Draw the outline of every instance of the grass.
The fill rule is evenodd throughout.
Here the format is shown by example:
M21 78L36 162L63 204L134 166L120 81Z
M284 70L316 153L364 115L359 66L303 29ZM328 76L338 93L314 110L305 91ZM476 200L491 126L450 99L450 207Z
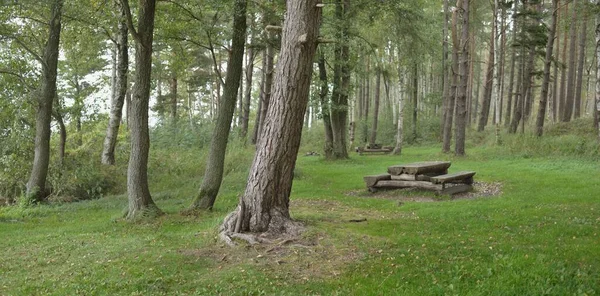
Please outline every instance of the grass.
M581 157L557 157L552 159L528 154L499 153L495 148L472 148L464 159L438 153L439 147L407 147L401 156L354 156L348 161L330 162L317 157L299 157L291 202L292 216L309 226L301 245L224 247L216 238L216 229L226 214L233 209L243 189L247 170L230 169L214 211L197 217L182 216L177 213L188 205L199 184L196 175L178 174L171 184L167 176L154 176L152 192L157 204L168 214L155 220L131 224L118 219L127 202L125 196L109 196L97 200L47 205L26 209L10 207L0 209L0 295L7 295L319 295L600 295L600 182L600 168L596 159ZM396 198L377 198L365 193L362 175L383 173L388 165L424 160L452 160L451 171L476 170L476 181L501 182L503 195L464 200L444 200L437 202L405 202L400 206ZM239 162L248 163L250 157L237 156ZM367 222L351 223L347 220L365 218Z

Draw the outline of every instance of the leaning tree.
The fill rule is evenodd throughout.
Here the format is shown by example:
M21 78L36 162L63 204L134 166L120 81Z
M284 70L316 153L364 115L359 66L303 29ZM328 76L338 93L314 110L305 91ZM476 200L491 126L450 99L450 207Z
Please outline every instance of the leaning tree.
M305 111L307 106L313 66L313 60L317 46L319 27L322 12L320 0L309 0L305 1L288 1L286 18L283 25L281 51L272 92L272 101L269 106L252 166L249 175L246 189L235 211L229 214L221 227L221 237L231 243L231 236L250 240L258 237L241 233L245 232L262 233L269 236L296 235L302 229L301 225L290 218L289 209L289 201L295 164L299 147Z

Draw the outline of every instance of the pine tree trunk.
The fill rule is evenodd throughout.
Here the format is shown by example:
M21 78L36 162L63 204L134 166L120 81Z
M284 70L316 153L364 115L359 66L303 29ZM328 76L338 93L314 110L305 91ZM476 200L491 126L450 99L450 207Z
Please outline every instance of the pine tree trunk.
M266 48L262 52L262 64L261 69L262 67L260 87L260 92L257 109L255 121L251 142L253 145L257 144L260 130L262 110L262 105L264 100L265 92L266 73L267 55Z
M416 141L418 137L417 127L418 129L418 102L419 102L418 98L419 88L418 81L419 75L418 68L418 64L414 62L413 67L413 72L412 79L413 77L412 86L412 100L413 104L412 113L412 141Z
M598 137L598 141L600 142L600 108L600 13L596 13L595 32L595 37L596 45L595 49L596 63L596 77L595 100L595 104L593 107L594 121L594 125L597 131ZM596 0L595 4L598 8L600 5L600 0Z
M446 153L450 152L454 114L456 97L458 85L459 55L459 48L460 46L458 38L458 10L454 10L452 14L452 24L451 28L452 30L451 35L453 44L452 51L452 58L451 75L452 79L450 89L449 100L446 106L445 115L446 113L443 136L442 152Z
M321 114L324 126L325 133L325 137L324 152L326 159L333 159L333 132L331 128L330 107L328 96L328 92L329 88L328 83L327 74L324 51L321 51L318 62L319 71L320 89L319 97L320 97Z
M574 98L575 94L576 66L576 57L577 53L576 49L577 29L576 31L577 15L577 0L573 0L573 10L569 32L569 57L568 68L569 70L567 78L567 86L566 91L565 106L562 118L562 122L569 122L573 114L573 106L575 102Z
M224 168L225 154L226 150L241 79L243 70L243 63L246 34L246 10L247 4L246 0L236 0L233 9L233 31L231 51L227 65L226 78L224 87L224 91L218 112L215 128L212 135L211 144L203 180L198 194L189 209L197 209L212 210L222 181Z
M512 103L514 92L515 70L517 47L513 45L516 39L516 35L518 31L516 26L520 23L515 21L515 26L513 26L512 35L512 42L513 44L511 52L511 61L509 75L509 80L507 101L506 105L505 120L504 122L506 127L508 127L511 121L512 109ZM517 4L515 0L515 8Z
M477 130L479 132L483 131L488 122L491 103L491 99L493 90L494 70L495 46L495 31L494 27L492 27L488 57L486 77L484 88L484 95L482 99L481 106L481 110L478 123Z
M558 0L553 0L552 15L551 23L549 29L548 36L548 40L546 46L546 51L543 76L543 80L542 82L540 100L536 123L536 133L537 137L542 136L543 132L544 122L546 115L546 109L548 96L548 92L550 79L550 71L552 59L553 46L554 42L555 33L557 18L558 4Z
M128 19L129 29L136 38L135 86L131 100L131 146L127 178L128 199L129 203L126 218L134 221L140 217L157 215L162 213L154 203L151 197L148 184L147 170L148 164L148 155L150 146L148 120L149 103L151 83L152 57L152 48L155 12L155 0L140 1L138 16L137 33L133 28L132 21ZM126 0L123 1L126 11L129 11L129 6ZM132 14L127 13L129 19Z
M369 143L372 145L376 144L377 133L379 114L380 97L381 77L381 72L379 68L380 67L377 67L376 74L376 81L374 98L373 117L373 122L371 131L371 135Z
M170 111L171 123L174 128L177 124L177 113L178 105L177 107L178 101L178 79L176 75L174 74L175 75L171 78L170 85Z
M247 232L256 234L264 233L276 236L300 234L301 227L298 223L291 220L289 212L289 199L292 185L294 169L300 142L304 114L308 101L313 61L317 45L321 9L316 6L319 0L309 0L305 1L288 1L286 16L283 26L281 52L273 89L273 100L269 107L264 126L263 138L259 142L253 163L251 167L246 189L236 210L227 216L221 228L222 237L235 236L236 233Z
M332 98L331 119L331 125L333 133L333 159L344 159L348 158L347 143L346 144L347 134L348 99L350 83L349 48L348 40L349 42L348 21L347 17L349 10L350 0L337 0L335 14L337 20L341 22L341 26L336 33L336 37L339 42L335 44L334 52L335 58Z
M266 115L271 99L272 85L273 81L274 61L274 57L275 51L273 42L272 33L268 31L264 34L266 34L267 41L264 60L265 59L263 68L264 74L264 83L262 93L263 94L261 98L260 121L258 129L257 138L256 142L258 143L261 139L263 134L262 132L266 119Z
M449 99L450 93L449 78L451 74L449 65L448 64L449 53L448 44L448 22L449 24L448 1L450 0L443 0L443 11L444 15L443 36L442 43L443 47L442 64L442 92L442 113L440 127L440 138L443 139L444 137L444 128L449 107L446 106L449 104L450 98Z
M566 68L567 62L567 49L568 33L565 31L563 35L563 41L561 64L560 92L558 104L559 108L558 109L558 117L561 122L563 121L563 116L565 108L566 100L566 96L567 66ZM563 12L568 19L569 8L569 2L567 2L564 7Z
M558 61L560 56L560 26L557 25L555 29L556 33L555 39L556 39L555 53L554 58L555 59L553 71L553 88L551 104L552 105L551 112L551 117L553 122L556 122L558 118L557 118L559 95L559 82L558 84L559 78L558 73L559 65ZM561 18L561 11L562 10L558 9L557 14L557 18L556 22L559 23ZM557 4L560 8L560 0L558 0Z
M252 45L247 48L247 53L246 58L247 60L245 77L246 79L246 85L243 103L241 130L241 138L246 139L248 132L250 112L250 108L252 93L252 89L254 66L254 62L255 58L254 49ZM254 38L251 38L251 43Z
M117 62L116 66L117 70L115 84L115 94L112 98L110 114L106 135L104 140L103 149L101 160L102 164L107 165L115 165L115 156L114 154L119 130L122 117L123 108L128 85L127 75L129 66L128 43L128 30L126 22L126 15L123 7L119 4L120 10L120 17L118 25L117 46Z
M403 134L404 106L403 96L400 92L398 95L398 110L396 130L396 143L392 154L396 155L400 155L403 147ZM397 64L398 80L398 91L401 92L403 85L402 72L400 63Z
M58 65L59 49L63 0L56 0L52 3L51 12L51 17L49 23L48 39L45 46L42 60L41 95L36 101L37 105L36 118L35 144L33 165L29 180L26 187L26 197L29 202L38 202L44 199L48 194L46 187L46 181L48 172L50 157L50 141L51 131L50 127L52 111L52 107L56 94L57 69Z
M577 69L578 69L576 81L575 95L574 106L574 112L573 117L576 119L581 116L582 94L583 75L584 69L585 55L587 38L587 19L585 15L582 19L582 25L579 49L578 64Z
M460 45L461 53L460 57L461 59L459 65L460 83L457 90L456 109L456 116L455 137L456 141L455 146L455 154L459 156L465 156L466 124L466 90L469 77L468 68L468 55L469 57L468 48L469 26L469 6L470 0L462 0L462 12L463 16L462 31Z

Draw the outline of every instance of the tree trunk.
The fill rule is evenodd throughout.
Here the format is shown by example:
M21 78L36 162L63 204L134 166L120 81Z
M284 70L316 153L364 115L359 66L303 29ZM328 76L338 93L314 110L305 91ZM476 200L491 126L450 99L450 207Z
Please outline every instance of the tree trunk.
M67 136L67 132L63 117L61 113L62 112L60 104L60 103L57 99L56 105L56 109L53 113L53 116L57 122L59 127L60 138L59 143L59 164L62 166L64 163L66 146Z
M333 159L333 132L331 127L330 108L330 104L328 98L328 83L326 66L325 59L325 52L321 50L318 62L319 72L319 79L321 84L319 93L321 109L321 114L324 125L325 135L325 139L324 152L326 159Z
M559 65L558 61L560 56L560 27L557 25L555 29L556 33L556 42L554 60L555 60L553 70L554 75L553 88L551 104L552 105L551 112L551 117L553 122L556 122L557 120L558 105L559 95L558 73ZM562 10L558 9L557 14L557 18L556 22L559 23L561 18L561 11ZM558 1L557 5L560 7L560 0Z
M536 133L537 137L542 136L543 132L544 122L546 115L546 110L549 84L550 80L550 69L552 60L552 56L554 41L557 18L558 6L558 0L553 0L553 11L550 25L548 35L548 40L546 46L546 52L545 59L542 85L541 90L540 100L536 123Z
M135 85L131 101L131 148L128 169L127 179L128 199L129 203L126 218L130 220L135 220L141 217L158 215L162 213L154 203L151 197L148 184L147 170L148 164L148 155L150 146L148 120L149 103L151 83L152 57L152 47L155 12L155 0L140 0L138 16L137 33L133 26L128 0L121 0L128 17L128 26L136 41Z
M416 141L418 137L417 127L418 123L418 77L419 73L418 72L418 64L414 62L413 69L413 79L412 92L413 90L412 97L413 104L412 125L412 141Z
M252 93L253 74L254 68L254 62L255 58L254 49L251 43L254 40L251 38L250 46L248 46L246 59L247 57L246 71L245 75L246 81L245 95L244 95L242 116L241 131L241 138L246 139L248 131L250 112L250 108Z
M368 117L371 97L370 96L371 93L370 88L370 60L368 57L366 60L366 64L365 87L365 91L363 99L364 99L363 103L364 120L362 128L362 142L366 144L368 141Z
M595 100L595 104L593 107L594 121L594 125L597 131L598 137L598 141L600 142L600 108L600 13L596 13L596 20L595 37L596 45L595 49L596 63L596 77ZM596 7L600 7L600 0L595 0Z
M29 180L26 187L26 197L29 202L39 202L47 196L46 185L50 156L50 141L51 131L50 127L53 101L56 95L57 68L58 64L59 48L61 28L61 17L63 2L62 0L56 0L52 3L51 12L51 18L49 22L48 39L46 43L42 59L41 97L37 100L36 125L34 157L32 169Z
M575 95L574 106L574 113L573 117L576 119L581 116L581 111L582 99L581 101L582 93L583 75L584 69L585 55L587 38L587 17L584 15L582 19L582 25L579 49L578 64L577 69L578 69L576 81Z
M396 155L400 155L403 147L403 125L404 115L403 117L404 107L403 96L401 92L403 86L402 71L400 63L397 64L398 80L398 92L399 90L398 99L398 110L396 130L396 143L392 154Z
M370 140L370 144L373 145L376 143L377 131L377 127L379 116L380 95L381 81L381 71L378 65L376 72L376 81L374 98L373 117L373 121Z
M299 234L301 227L298 223L291 220L289 212L289 200L293 178L293 174L301 137L303 117L308 101L313 61L317 45L319 23L321 16L321 9L316 6L320 0L309 0L305 1L287 1L287 16L283 24L281 53L273 89L273 100L269 107L264 126L263 138L259 141L245 191L236 210L227 216L221 228L222 237L233 236L238 232L265 233L277 236Z
M174 74L170 82L170 111L171 123L173 127L176 127L177 123L178 95L178 79L176 75L177 74Z
M566 68L567 62L567 41L568 33L565 31L563 35L563 42L561 64L560 92L558 104L559 108L558 109L558 117L561 122L563 121L563 116L565 108L566 100L566 94L567 66ZM569 6L569 2L566 2L564 8L563 12L568 19L569 12L568 8Z
M454 10L452 14L452 35L451 35L453 44L452 51L452 59L451 74L452 78L451 89L449 96L449 100L445 112L446 115L444 127L443 140L442 152L446 153L450 152L451 144L453 120L455 107L456 93L458 85L459 51L460 44L458 38L458 10Z
M486 79L485 77L484 94L481 104L481 110L478 123L477 129L478 133L483 131L488 122L489 114L490 110L491 100L493 89L494 72L495 48L495 29L496 28L492 27L488 57Z
M336 39L340 41L335 44L334 52L335 60L333 84L332 97L331 120L331 126L333 134L333 159L348 159L347 145L346 141L347 137L348 98L350 85L349 48L349 32L347 15L349 11L350 0L337 0L335 14L337 20L341 22L341 26L336 33Z
M442 140L444 137L444 128L449 107L447 105L449 104L450 98L449 99L450 94L449 77L451 75L450 68L448 65L449 50L448 47L448 29L449 17L448 0L443 0L443 11L444 15L443 36L442 43L443 47L442 64L442 73L442 109L440 137Z
M465 156L466 125L466 90L469 76L468 69L468 48L469 26L469 4L470 0L462 0L462 9L463 19L461 39L460 43L461 51L459 68L460 78L460 83L457 90L456 109L456 122L455 137L456 141L455 146L455 154L459 156Z
M272 86L273 82L274 60L274 54L275 54L273 33L268 30L265 30L266 46L263 66L264 76L264 81L261 100L262 100L260 112L260 120L258 132L257 137L257 143L260 141L263 135L262 130L263 132L264 123L266 120L266 114L271 100ZM270 17L266 11L264 15L265 19L264 24L267 25L267 24L271 25L274 24L270 21Z
M511 61L509 75L509 81L507 101L506 107L505 118L504 122L506 127L508 127L511 121L512 109L512 102L514 89L515 73L516 56L517 48L514 44L516 39L517 32L518 32L517 28L518 22L515 22L512 31L512 42L513 44L511 52ZM515 0L515 12L517 3ZM521 78L516 78L519 79Z
M224 167L225 154L238 93L242 72L246 35L246 8L247 4L246 0L236 0L233 9L234 18L233 23L233 31L231 52L227 66L226 77L223 96L219 106L218 114L213 133L203 181L198 194L189 209L212 209L222 182Z
M266 71L267 57L267 52L265 48L262 52L263 59L262 60L262 67L260 87L260 91L257 109L254 128L253 131L253 135L251 141L253 145L257 144L259 136L260 128L262 120L261 116L262 116L263 103L265 94Z
M575 94L576 66L576 57L577 53L576 49L577 29L576 31L577 15L577 0L573 0L573 10L569 32L570 43L569 46L569 59L568 68L569 70L567 78L567 91L565 101L565 106L562 118L562 122L570 122L573 112L573 106L575 102L574 98Z
M127 91L128 81L127 73L129 65L128 46L128 30L126 22L126 14L121 4L120 7L120 18L118 24L117 47L117 70L115 84L115 96L112 97L110 115L102 152L101 163L105 165L115 165L115 156L114 154L121 121L124 102Z

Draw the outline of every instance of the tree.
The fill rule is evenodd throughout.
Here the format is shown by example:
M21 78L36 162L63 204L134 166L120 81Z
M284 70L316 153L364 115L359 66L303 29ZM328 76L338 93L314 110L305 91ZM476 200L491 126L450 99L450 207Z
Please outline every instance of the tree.
M558 0L553 0L552 13L552 18L548 34L548 39L546 47L546 51L544 67L542 87L540 96L540 100L536 123L536 135L540 137L543 133L544 122L546 115L546 109L548 96L548 92L550 79L550 70L552 59L553 46L554 42L556 25L557 21L558 5Z
M456 102L456 97L458 85L459 61L459 52L460 42L458 38L458 9L454 9L452 13L452 24L451 28L452 32L451 35L453 44L452 49L452 54L451 77L452 77L448 101L445 106L445 122L443 128L443 137L442 152L446 153L450 152L451 144L453 122ZM461 2L458 0L457 4Z
M482 132L487 124L489 116L494 82L495 54L495 37L496 33L495 26L492 26L489 49L486 79L485 77L484 94L481 104L481 110L478 123L477 130L478 132Z
M128 31L126 19L126 13L123 5L119 5L119 9L120 15L118 23L118 30L116 43L117 53L116 75L114 96L111 99L111 107L106 135L104 141L101 162L105 165L115 165L115 159L114 153L121 120L125 97L127 91L128 83L127 75L129 66L128 43Z
M131 131L131 148L127 174L128 208L125 217L129 220L134 220L144 216L149 216L162 214L161 210L157 207L151 197L148 184L147 170L148 166L148 156L150 145L148 121L149 101L151 84L153 35L156 4L155 0L139 0L137 30L134 27L128 0L121 0L121 4L125 10L128 28L135 41L136 51L135 74L135 84L131 101L131 119L129 123Z
M223 95L220 102L214 131L213 132L209 154L203 181L198 194L191 204L190 209L212 209L221 185L223 175L225 155L229 135L242 74L244 51L246 35L246 0L236 0L234 7L233 31L231 52L227 68L226 78Z
M35 145L33 166L27 186L26 196L29 201L40 201L47 196L46 185L50 156L50 139L51 133L50 126L52 111L52 106L56 96L58 59L61 28L61 18L62 14L63 0L56 0L52 2L51 13L49 24L48 37L42 57L35 55L41 64L42 72L40 96L37 101L36 124Z
M327 74L326 63L324 51L320 50L320 54L318 62L319 75L319 79L321 84L319 93L321 110L322 117L325 133L324 154L327 159L333 159L333 132L331 127L330 108L330 104L328 98L328 92L329 90Z
M573 116L575 119L581 117L581 108L582 102L581 98L584 67L586 47L587 41L587 15L585 12L582 18L582 23L580 42L579 47L579 51L577 71L576 85L575 89L574 110Z
M596 23L595 34L596 48L595 46L596 65L597 69L596 74L595 102L595 105L593 109L594 113L594 123L595 127L598 132L598 140L600 143L600 126L599 122L600 114L599 116L600 110L600 69L600 52L600 11L596 13ZM596 7L600 7L600 0L595 0Z
M573 0L573 12L569 32L569 56L568 67L569 71L567 77L566 93L565 102L562 118L562 122L569 122L573 114L573 107L575 102L576 72L576 57L577 53L576 49L577 29L576 31L577 9L577 0Z
M349 48L349 22L348 15L350 7L350 0L336 0L335 16L340 23L340 27L336 32L336 36L337 42L334 49L334 65L333 84L331 104L331 126L333 134L333 159L344 159L348 158L346 138L347 130L348 102L350 83Z
M466 93L469 76L468 69L468 55L469 57L468 49L469 27L469 4L470 0L462 0L462 6L459 6L463 17L462 30L460 41L460 47L461 51L459 67L460 83L457 89L456 104L456 122L455 137L456 141L455 146L455 154L461 156L465 155L466 126L467 122L466 109L467 94Z
M264 233L274 235L299 234L300 226L289 217L289 199L293 178L293 173L299 147L305 111L307 106L314 55L317 47L321 10L319 0L308 0L306 1L288 1L286 17L283 25L281 53L274 82L272 102L269 106L262 133L250 172L245 192L240 199L237 209L226 217L221 229L222 238L227 240L231 237L250 237L239 234L241 232Z

